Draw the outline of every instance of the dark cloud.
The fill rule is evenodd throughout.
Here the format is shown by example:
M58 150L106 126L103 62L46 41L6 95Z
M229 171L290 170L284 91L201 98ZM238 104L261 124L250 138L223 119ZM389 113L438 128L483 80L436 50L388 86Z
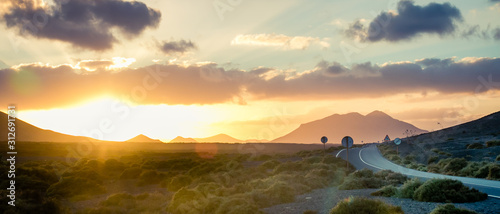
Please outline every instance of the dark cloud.
M12 0L11 4L6 13L2 14L3 19L7 27L17 29L23 36L30 35L34 37L61 41L69 43L76 47L94 50L98 51L103 50L110 49L117 40L115 36L112 32L114 28L118 29L130 39L139 35L148 27L153 28L157 27L161 17L161 13L157 10L148 7L144 3L135 1L111 0L84 0L54 1L54 5L50 6L38 6L34 0Z
M344 33L348 36L353 37L360 36L359 40L374 42L385 40L392 42L411 39L422 34L432 34L445 35L454 32L456 28L455 22L462 20L461 12L454 6L448 3L438 4L440 3L431 3L425 6L421 6L415 5L413 1L405 0L398 1L397 14L386 12L382 12L369 23L367 27L358 21L352 23Z
M41 64L23 65L7 69L0 70L0 90L4 92L0 98L0 105L17 104L24 109L41 108L50 108L73 104L105 94L127 99L138 104L210 104L230 102L241 104L246 104L245 97L255 100L271 99L292 100L342 99L365 98L377 98L399 94L430 92L437 92L441 94L469 93L467 94L481 93L491 90L500 90L500 58L468 58L457 61L453 59L439 59L432 58L418 60L414 62L390 63L379 65L370 63L354 64L349 68L334 62L321 62L312 70L291 76L286 72L279 72L271 68L260 68L249 71L237 69L227 70L214 63L188 66L171 64L150 66L134 69L109 70L99 69L95 72L85 72L67 65L52 67ZM89 62L88 67L105 67L109 62L103 61ZM325 75L325 72L333 73L336 75ZM267 75L270 71L274 75Z
M325 61L321 61L317 64L316 69L317 70L315 71L320 72L327 76L334 76L339 75L347 71L348 69L339 63L337 62L332 62L332 63Z
M160 50L164 53L168 55L177 54L183 54L189 51L189 50L193 50L197 48L196 46L193 42L184 40L181 40L177 41L168 41L170 42L165 41L160 44L159 45Z
M280 75L266 81L256 81L248 86L247 91L260 99L324 99L373 98L397 94L412 93L420 93L424 91L435 91L443 94L464 93L480 93L490 90L500 90L500 81L497 77L500 73L500 58L472 58L459 61L451 59L425 59L414 62L395 63L378 66L365 63L353 66L342 75L336 76L325 76L320 68L296 78L286 79L286 75Z

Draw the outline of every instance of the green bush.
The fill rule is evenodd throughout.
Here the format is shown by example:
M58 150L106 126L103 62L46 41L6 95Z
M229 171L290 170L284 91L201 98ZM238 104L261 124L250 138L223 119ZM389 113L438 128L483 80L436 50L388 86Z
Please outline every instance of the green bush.
M462 182L456 180L446 179L432 179L427 181L415 190L414 194L413 199L420 201L429 202L459 203L474 202L483 200L487 199L487 194L482 193L475 189L470 189L462 184Z
M398 193L397 197L404 198L413 198L413 197L415 190L419 188L423 183L418 178L414 178L412 179L407 181L400 187L400 191Z
M47 195L57 197L69 197L85 195L90 195L101 194L106 192L105 188L99 183L94 180L81 177L75 177L71 176L69 177L64 177L58 182L50 186L47 190Z
M268 169L273 169L280 164L280 162L276 160L270 160L266 161L259 166L259 167L267 170Z
M214 214L257 214L262 213L256 205L250 199L250 201L243 198L229 198L229 200L222 202L219 207Z
M319 212L315 210L307 210L302 213L304 214L316 214Z
M489 165L485 165L481 167L474 173L474 177L479 178L484 178L488 177L489 171L489 167L490 167Z
M145 170L147 171L143 171L139 177L139 180L137 184L140 186L144 185L148 185L160 183L161 177L156 171L152 170Z
M432 156L428 158L427 163L428 164L434 163L440 158L437 156Z
M471 144L468 144L466 148L467 149L483 149L484 147L484 145L480 143L475 143Z
M168 185L167 187L169 191L177 191L184 187L189 186L187 185L191 184L192 180L189 176L180 174L172 178L172 179Z
M407 177L399 173L395 173L389 170L383 170L378 172L374 174L371 170L367 169L361 169L363 170L358 170L350 174L345 178L343 183L338 188L343 190L350 189L356 189L375 188L379 188L386 185L398 185L402 183L407 180Z
M302 164L295 162L288 161L286 162L281 164L275 167L273 173L276 174L284 172L293 172L302 170Z
M116 172L120 172L124 170L126 168L125 164L122 163L115 159L109 159L104 162L104 169L108 171Z
M134 208L136 204L136 198L133 196L127 193L116 193L118 194L113 194L107 197L107 199L101 202L100 205L107 206L117 206L128 209Z
M121 174L119 178L122 179L138 179L142 172L142 169L138 167L132 167L124 170Z
M264 193L270 201L273 204L290 203L294 201L295 199L295 190L284 182L277 182L264 191Z
M498 155L495 160L498 161L500 161L500 155Z
M444 159L440 161L438 164L443 165L444 165L443 171L446 173L454 175L462 169L467 166L467 161L463 158L447 158L449 159ZM443 163L447 163L445 165Z
M456 208L453 204L447 204L443 205L439 205L429 214L477 214L476 212L465 209Z
M342 201L337 204L330 212L330 214L404 214L403 210L398 206L394 206L386 204L381 201L358 197L354 198L351 197L347 200Z
M390 185L382 187L380 190L379 190L370 194L373 196L377 196L390 197L397 195L398 191L399 190L395 187L391 185Z
M167 208L167 211L171 213L202 213L203 207L202 200L204 199L203 195L199 192L195 190L184 188L179 189L174 195Z
M488 179L492 180L496 180L500 179L500 165L496 164L491 164L489 168L489 172L487 178Z
M489 147L500 146L500 141L498 140L494 140L486 142L486 146Z

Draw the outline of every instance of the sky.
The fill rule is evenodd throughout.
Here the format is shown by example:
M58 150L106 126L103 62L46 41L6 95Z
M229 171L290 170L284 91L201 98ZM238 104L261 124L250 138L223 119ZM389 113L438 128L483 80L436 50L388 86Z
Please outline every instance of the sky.
M415 1L371 0L347 1L315 0L278 0L274 1L222 0L187 1L159 0L126 1L122 0L6 0L0 7L0 103L5 112L9 104L16 105L19 118L40 127L68 134L86 136L107 140L125 140L140 134L167 141L176 137L206 137L222 133L241 139L274 139L290 132L301 124L336 114L355 112L366 114L378 110L423 129L431 131L469 121L500 110L500 0Z

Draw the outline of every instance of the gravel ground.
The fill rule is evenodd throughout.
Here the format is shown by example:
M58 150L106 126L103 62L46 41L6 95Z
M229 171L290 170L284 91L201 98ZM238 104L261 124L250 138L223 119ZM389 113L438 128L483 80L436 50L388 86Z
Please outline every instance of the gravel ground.
M336 186L331 188L319 189L307 194L297 196L295 203L282 204L262 209L265 213L274 214L300 214L307 210L313 210L318 211L318 214L326 214L340 201L351 196L365 196L363 197L378 199L392 205L401 206L405 214L421 214L430 213L435 208L442 203L421 202L408 199L391 198L370 196L371 193L378 189L343 190L338 190ZM465 203L455 204L456 207L464 208L485 214L500 214L500 199L496 199L489 197L487 200L474 203Z

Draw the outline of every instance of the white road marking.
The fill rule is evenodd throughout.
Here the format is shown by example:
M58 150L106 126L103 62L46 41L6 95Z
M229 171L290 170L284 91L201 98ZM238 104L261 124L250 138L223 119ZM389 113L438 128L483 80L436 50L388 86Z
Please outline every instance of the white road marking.
M449 179L458 180L458 179L444 175L435 174L437 175L431 174L433 175L421 174L419 175L411 173L412 174L408 173L401 172L399 169L399 172L403 174L410 175L418 177L435 178L436 176ZM364 148L359 151L359 157L362 162L367 165L378 169L383 170L383 168L378 167L374 165L368 163L362 159L361 152L366 148ZM499 188L496 186L491 186L482 184L478 184L461 181L462 183L472 185L487 187L492 188ZM487 196L500 199L500 196L490 195ZM342 151L341 149L337 155ZM408 169L409 172L412 169ZM402 168L405 168L401 166L399 166ZM416 171L419 172L421 171ZM421 172L424 173L426 172ZM462 177L465 178L467 177Z
M346 149L343 149L339 151L336 155L337 158L338 156L341 152L345 150Z
M361 156L361 152L366 148L364 148L360 150L359 153L359 157L362 162L365 163L365 164L378 169L383 170L383 168L378 167L368 163L363 160Z

